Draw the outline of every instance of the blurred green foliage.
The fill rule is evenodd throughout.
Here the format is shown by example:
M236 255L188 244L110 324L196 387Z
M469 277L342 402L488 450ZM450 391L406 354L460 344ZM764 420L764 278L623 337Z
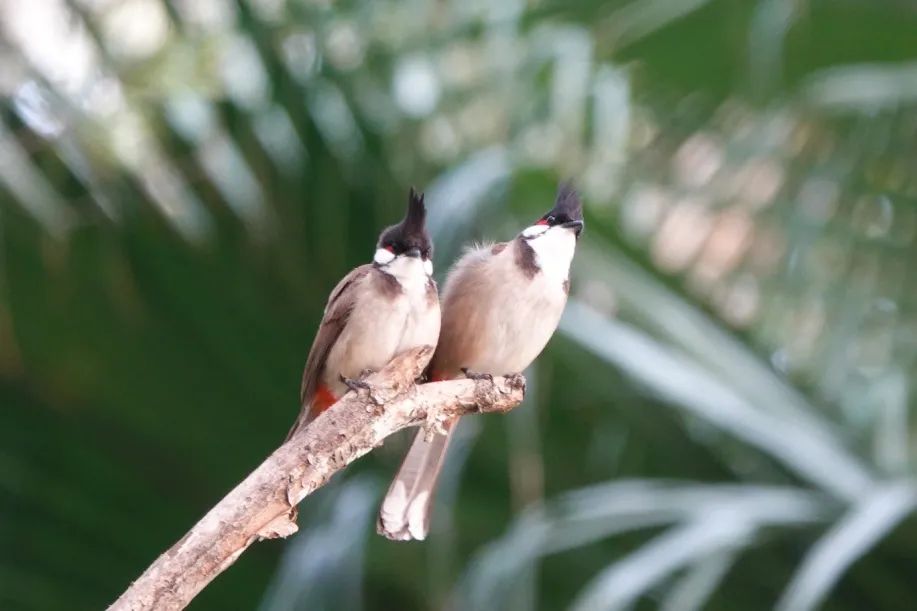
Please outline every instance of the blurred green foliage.
M328 292L344 273L370 258L379 229L399 217L409 184L427 190L439 278L468 240L507 239L548 207L558 178L573 176L584 194L588 227L576 261L571 305L555 339L531 371L528 405L506 417L467 422L442 484L433 535L425 544L397 545L372 535L375 507L407 439L394 439L303 505L300 536L257 545L199 596L193 609L654 608L668 609L904 609L913 595L917 534L912 380L917 372L917 178L917 9L906 1L691 0L386 2L313 0L3 0L0 11L0 609L101 609L277 444L295 416L300 372Z

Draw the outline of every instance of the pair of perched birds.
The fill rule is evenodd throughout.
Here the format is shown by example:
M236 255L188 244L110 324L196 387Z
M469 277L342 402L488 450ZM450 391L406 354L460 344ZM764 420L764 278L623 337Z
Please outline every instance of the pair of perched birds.
M512 241L469 249L448 273L441 305L432 267L433 246L426 225L424 197L411 190L405 219L382 232L372 264L362 265L348 274L332 292L304 370L301 394L302 411L287 439L341 398L366 370L378 370L401 351L426 345L437 346L428 369L432 381L453 379L468 375L499 375L521 372L539 355L558 326L569 293L569 271L577 241L584 227L581 202L574 188L562 183L552 209ZM447 425L448 434L428 438L420 430L383 502L378 523L379 533L394 540L424 539L428 532L432 496L456 422Z

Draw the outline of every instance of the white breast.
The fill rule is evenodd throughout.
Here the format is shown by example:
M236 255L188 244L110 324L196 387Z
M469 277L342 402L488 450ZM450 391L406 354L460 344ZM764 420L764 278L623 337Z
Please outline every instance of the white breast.
M429 278L425 264L420 258L404 257L398 257L384 268L385 273L389 274L396 278L406 294L412 298L419 296L424 298L426 294L426 289Z
M418 258L400 257L387 267L386 271L396 278L404 291L405 325L396 353L407 349L424 345L436 345L439 334L441 314L437 298L432 304L428 292L432 267L429 261L425 262Z
M378 370L397 354L409 348L436 344L439 335L440 313L438 300L429 298L427 286L429 281L423 261L418 258L399 257L384 268L383 273L388 273L398 281L403 292L393 297L377 288L365 290L353 308L344 332L333 347L326 362L323 381L337 394L346 393L346 388L338 379L338 374L355 379L365 369Z
M524 370L541 352L553 334L561 317L567 298L565 287L576 241L571 231L552 229L533 239L516 241L494 252L489 248L481 248L466 254L448 281L445 295L444 330L436 357L445 374L454 375L460 367L497 375ZM533 275L519 266L519 249L533 247L539 271Z
M548 281L556 281L561 284L569 278L569 271L575 251L576 243L575 235L571 230L560 227L553 227L541 235L528 241L536 255L536 262Z

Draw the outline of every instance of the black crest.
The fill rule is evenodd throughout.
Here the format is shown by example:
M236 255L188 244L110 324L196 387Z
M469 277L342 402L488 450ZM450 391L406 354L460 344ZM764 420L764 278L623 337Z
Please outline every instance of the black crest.
M430 259L432 255L432 242L426 228L426 209L423 193L419 193L412 187L409 194L408 205L405 217L401 222L386 229L381 235L379 241L379 247L390 250L397 255L409 252L416 249L424 259Z
M556 221L550 224L561 224L573 221L583 221L583 216L582 203L576 190L570 181L564 181L559 185L553 209L545 215L544 219L554 218Z
M426 209L423 193L417 193L412 186L409 194L408 209L405 218L402 222L403 230L405 234L417 234L426 233Z

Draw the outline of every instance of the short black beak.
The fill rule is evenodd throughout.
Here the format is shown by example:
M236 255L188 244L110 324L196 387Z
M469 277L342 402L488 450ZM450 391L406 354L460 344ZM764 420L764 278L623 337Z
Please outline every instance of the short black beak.
M413 258L419 258L421 257L421 253L420 249L416 248L412 248L412 249L405 251L404 254L405 256Z
M570 229L573 229L578 238L582 232L584 228L584 222L580 220L575 220L563 224L562 227Z

